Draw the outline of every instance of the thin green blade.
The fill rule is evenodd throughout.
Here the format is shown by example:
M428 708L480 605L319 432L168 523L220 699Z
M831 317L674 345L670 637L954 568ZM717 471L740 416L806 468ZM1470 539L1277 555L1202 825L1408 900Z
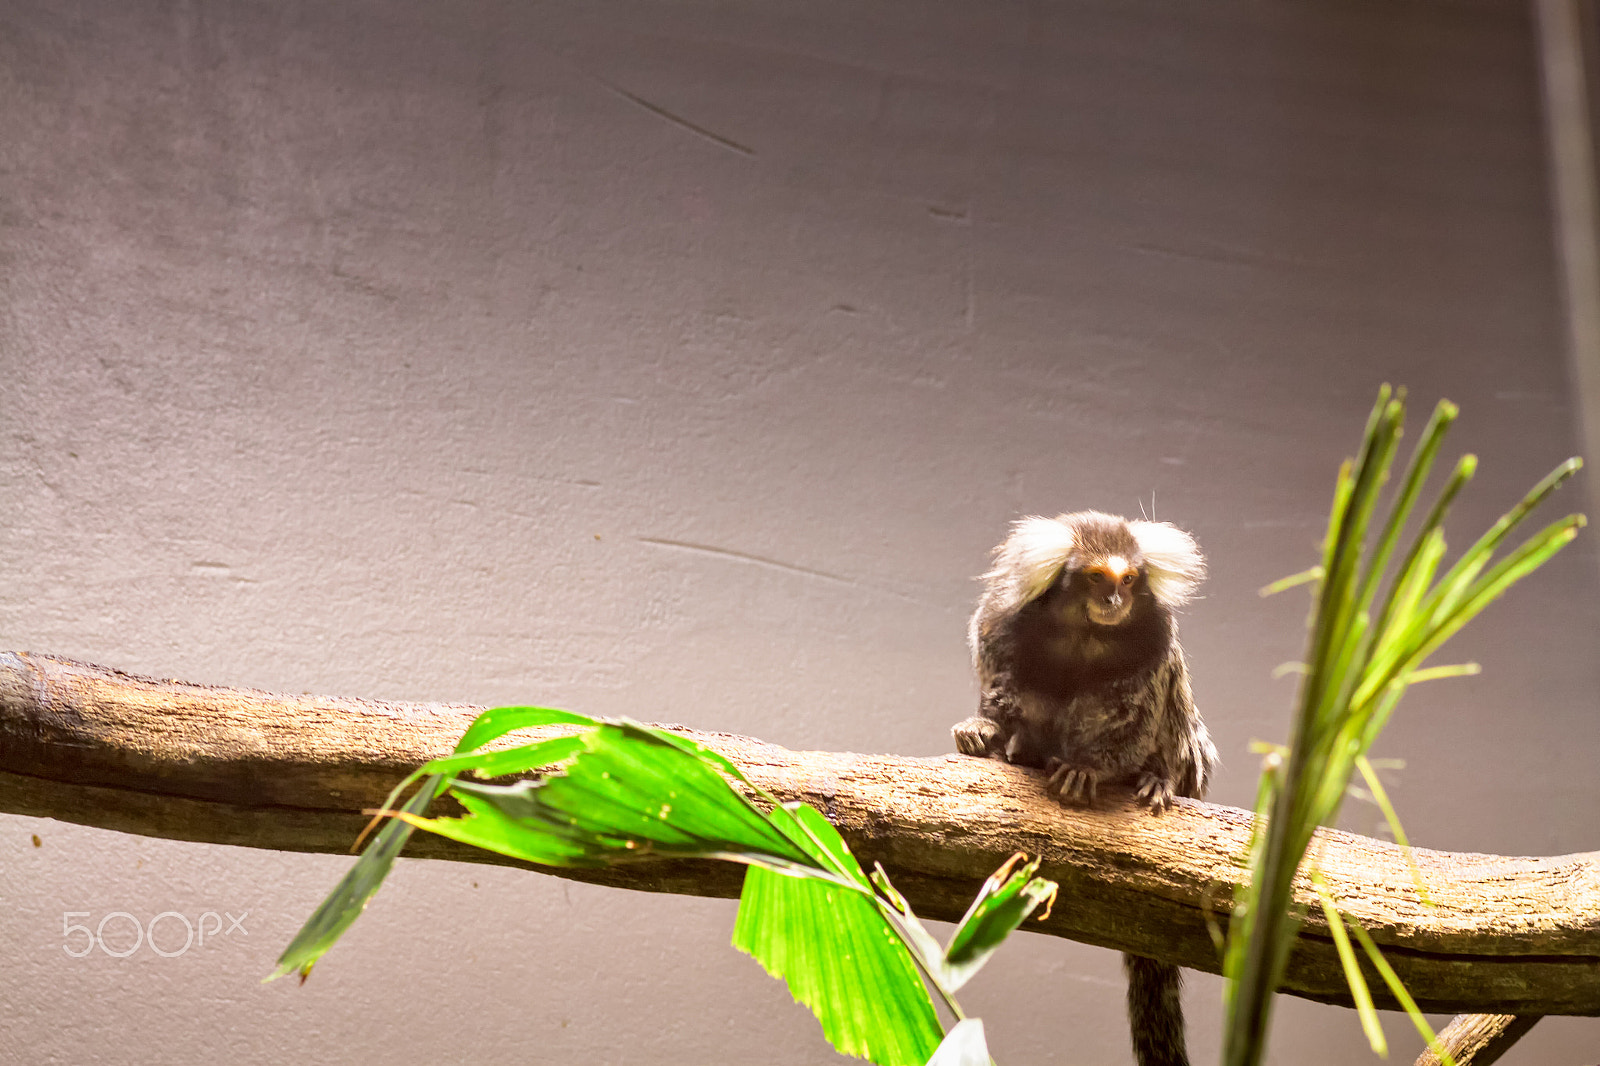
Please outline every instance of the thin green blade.
M597 720L592 717L560 709L534 706L508 706L488 709L480 714L463 734L455 749L459 753L472 751L516 730L560 725L586 727L597 724Z
M821 813L805 803L782 804L782 808L792 816L816 850L807 849L813 857L821 859L828 868L853 881L867 894L872 894L872 884L843 838Z
M1363 926L1346 917L1344 922L1361 944L1372 964L1419 1033L1444 1066L1455 1066L1454 1060L1439 1042L1437 1036L1393 969Z
M1433 906L1429 893L1396 810L1392 804L1372 763L1364 754L1356 758L1355 763L1375 803L1383 815L1397 844L1404 849L1404 855L1415 886L1424 905ZM1413 675L1414 682L1417 675Z
M1314 872L1312 880L1314 889L1319 899L1364 1032L1374 1053L1381 1057L1387 1057L1388 1050L1385 1036L1357 957L1344 927L1344 922L1319 874Z
M955 931L944 954L944 984L952 991L961 987L980 969L1003 941L1042 904L1053 903L1058 887L1053 881L1034 877L1040 862L1036 859L1012 870L1025 856L1020 852L987 879Z
M575 734L555 737L511 748L489 751L479 750L461 753L430 761L416 772L423 775L453 775L468 772L482 778L491 778L523 773L540 768L553 768L587 749L584 736Z
M881 864L875 863L870 882L878 889L881 911L885 902L901 936L920 968L926 973L932 973L936 986L944 979L943 962L944 950L911 909L907 901L893 886ZM948 995L952 990L947 986L940 990L942 995Z
M389 872L395 859L411 835L412 827L395 819L384 826L352 867L308 919L279 958L275 969L265 980L272 980L298 970L303 981L316 963L358 918ZM403 809L419 815L435 797L440 782L436 777L425 782Z

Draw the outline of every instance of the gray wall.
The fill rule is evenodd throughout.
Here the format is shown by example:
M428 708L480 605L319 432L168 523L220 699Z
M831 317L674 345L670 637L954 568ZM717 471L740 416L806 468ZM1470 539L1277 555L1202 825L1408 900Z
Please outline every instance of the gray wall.
M1482 469L1452 529L1460 546L1577 444L1551 248L1534 47L1517 4L739 3L10 3L0 7L0 644L194 681L378 697L551 704L753 734L791 747L938 754L975 698L962 640L977 571L1013 516L1086 507L1157 514L1195 531L1214 576L1182 622L1199 698L1225 757L1213 799L1246 804L1256 776L1249 740L1283 738L1294 685L1269 673L1300 653L1304 597L1255 591L1311 562L1333 479L1382 380L1410 386L1418 425L1439 394L1464 405L1452 449L1480 451ZM406 862L306 987L257 982L348 860L187 845L14 817L0 819L0 1056L29 1062L828 1062L812 1018L728 943L733 904L596 889L510 871ZM1541 854L1595 849L1596 553L1592 534L1484 616L1448 656L1481 660L1484 676L1415 691L1380 746L1412 838L1430 847ZM1111 952L1020 936L969 989L1002 1062L1125 1063L1120 974ZM66 957L62 913L248 912L245 929L178 956ZM1276 1062L1365 1061L1352 1014L1285 999L1275 1040ZM1596 1022L1545 1021L1505 1063L1591 1061ZM1220 983L1196 977L1188 990L1199 1061L1214 1060ZM1389 1024L1398 1062L1417 1044L1398 1018ZM1374 832L1377 815L1353 803L1345 824Z

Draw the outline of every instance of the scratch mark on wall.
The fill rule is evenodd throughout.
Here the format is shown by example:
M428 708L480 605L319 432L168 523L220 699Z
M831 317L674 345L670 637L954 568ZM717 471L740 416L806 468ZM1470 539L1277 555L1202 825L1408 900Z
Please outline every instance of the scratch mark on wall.
M557 474L522 474L521 479L536 485L548 485L575 489L590 490L602 487L602 483L596 479L573 475Z
M1307 515L1298 517L1254 519L1245 519L1240 522L1239 528L1248 530L1259 529L1283 529L1314 528L1318 526L1325 520L1325 516L1317 515Z
M975 252L972 235L969 231L962 240L960 265L963 306L963 321L965 329L969 332L975 329L976 311ZM929 215L940 222L970 229L973 220L971 206L953 207L934 204L926 206Z
M889 587L754 554L715 546L655 537L635 537L641 543L670 549L714 556L842 585L852 588L873 590L899 599L928 606L937 605Z
M852 586L859 584L856 580L835 574L732 549L662 538L640 537L639 542L666 548L719 556L770 568Z
M1235 267L1258 268L1262 267L1275 268L1281 267L1310 268L1317 265L1307 258L1280 254L1215 242L1207 242L1205 247L1181 248L1141 242L1130 245L1133 251L1139 254Z
M727 149L748 157L754 157L756 153L753 149L718 134L698 125L643 98L605 81L599 83L609 90L648 112L696 135Z
M975 330L976 307L975 280L975 270L973 262L973 254L969 242L964 254L963 270L964 278L964 320L966 331L970 333Z

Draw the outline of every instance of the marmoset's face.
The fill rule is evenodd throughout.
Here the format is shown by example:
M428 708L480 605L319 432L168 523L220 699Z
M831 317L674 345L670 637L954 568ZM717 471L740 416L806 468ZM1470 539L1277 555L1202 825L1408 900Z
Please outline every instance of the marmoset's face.
M1142 586L1142 574L1136 560L1121 556L1109 556L1082 565L1071 574L1067 587L1074 605L1081 604L1082 617L1095 625L1114 626L1123 624L1131 615L1137 594Z

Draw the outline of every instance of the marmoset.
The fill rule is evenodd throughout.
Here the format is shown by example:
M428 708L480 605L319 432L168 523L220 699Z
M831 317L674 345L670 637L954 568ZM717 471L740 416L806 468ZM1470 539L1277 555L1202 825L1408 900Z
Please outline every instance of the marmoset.
M1174 609L1189 599L1205 574L1204 560L1192 536L1172 525L1086 511L1017 521L996 554L968 633L981 692L978 713L952 727L959 751L1044 770L1047 790L1065 805L1092 805L1102 786L1131 786L1137 799L1156 815L1178 796L1203 799L1217 754L1193 701L1186 662L1177 639ZM1125 954L1130 1024L1138 1066L1187 1066L1178 966Z

